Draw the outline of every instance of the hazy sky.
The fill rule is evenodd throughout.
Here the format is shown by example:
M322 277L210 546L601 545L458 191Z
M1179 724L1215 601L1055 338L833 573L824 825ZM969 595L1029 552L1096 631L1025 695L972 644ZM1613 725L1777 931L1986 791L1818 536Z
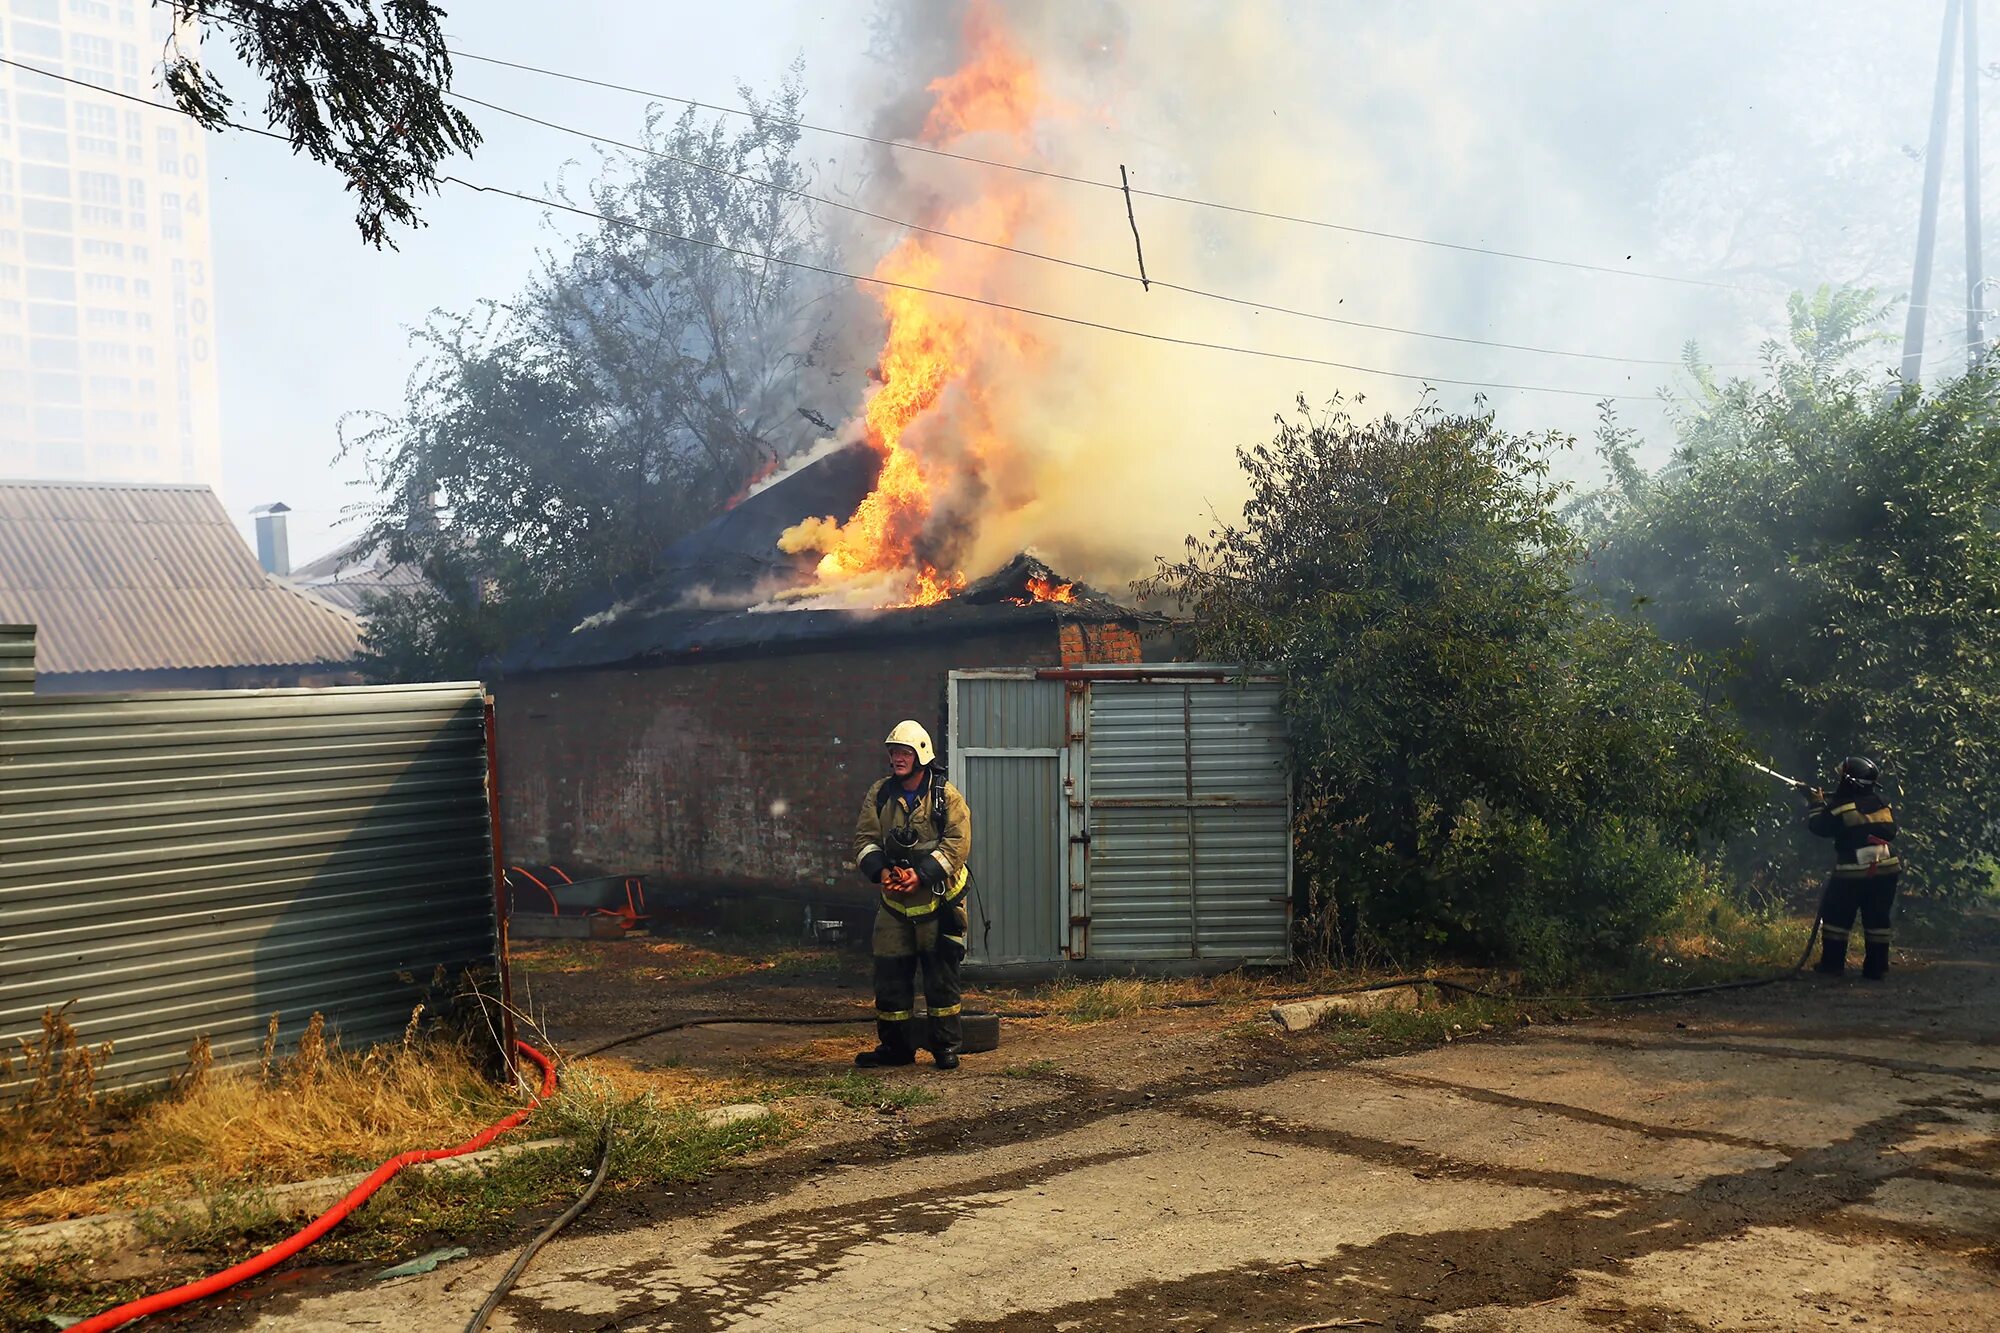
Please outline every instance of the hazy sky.
M269 141L225 134L210 139L215 263L218 275L225 502L240 519L255 505L280 500L293 506L291 547L295 564L319 555L357 529L334 527L343 509L362 497L358 462L335 463L342 414L397 406L412 362L406 331L436 308L459 310L518 290L551 233L532 206L448 187L422 204L427 227L398 236L400 251L376 251L360 242L346 193L335 175ZM766 87L802 52L812 64L815 112L839 115L834 84L844 86L866 43L863 7L789 0L723 5L677 0L580 0L557 7L525 0L463 0L449 6L448 32L457 49L724 104L733 104L738 79ZM645 100L467 61L458 70L456 86L469 95L630 140L643 119ZM592 162L589 143L470 107L486 140L473 159L449 168L468 179L538 194L572 161Z
M1923 144L1942 1L1781 0L1750 7L1716 1L1644 6L1565 0L1510 4L1158 0L1126 7L1133 28L1186 28L1178 42L1133 42L1156 63L1107 82L1107 120L1136 79L1152 103L1184 90L1169 122L1118 125L1114 152L1142 156L1167 188L1453 241L1665 272L1729 274L1730 290L1629 281L1357 236L1211 216L1160 224L1162 253L1180 280L1387 324L1511 341L1671 358L1690 337L1722 359L1742 361L1780 321L1785 287L1811 278L1905 286L1920 164L1905 148ZM333 526L362 468L333 461L342 414L397 406L412 362L405 331L432 311L514 293L553 234L531 206L451 189L423 204L429 226L382 253L362 246L338 180L267 141L227 135L211 141L227 505L237 514L274 499L294 506L293 555L301 563L343 538ZM673 0L581 0L558 8L519 0L461 0L447 24L457 48L724 103L739 79L767 87L795 56L805 57L809 118L862 129L884 96L911 91L868 57L870 4L756 0L729 6ZM1563 360L1256 316L1259 345L1423 373L1646 395L1673 376L1671 369ZM465 93L629 138L645 112L643 99L464 62L458 75ZM487 144L453 172L535 192L592 151L586 143L473 110ZM1595 412L1588 398L1494 394L1507 425L1586 431ZM1952 140L1934 303L1962 306L1958 147ZM1205 417L1199 447L1216 452L1263 434L1283 396ZM1355 388L1390 406L1407 400L1410 385L1304 369L1279 379L1315 398ZM1982 81L1988 161L2000 150L2000 84ZM1930 328L1935 353L1963 343L1958 315L1940 311ZM1180 374L1238 375L1244 363L1201 353ZM1241 41L1210 40L1217 14L1243 15ZM2000 34L2000 4L1981 5L1987 34ZM807 139L822 160L840 148Z

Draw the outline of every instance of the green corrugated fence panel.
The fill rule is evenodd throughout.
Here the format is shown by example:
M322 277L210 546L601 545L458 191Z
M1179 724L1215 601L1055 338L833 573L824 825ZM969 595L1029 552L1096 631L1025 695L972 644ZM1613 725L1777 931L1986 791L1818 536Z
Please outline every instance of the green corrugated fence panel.
M9 684L32 677L32 634L0 626L0 1049L18 1055L22 1039L38 1036L42 1012L62 1005L84 1043L114 1043L98 1086L111 1089L161 1083L183 1065L191 1041L207 1037L220 1064L256 1060L272 1013L288 1038L317 1011L350 1049L397 1035L433 974L494 963L496 939L482 689L476 684L102 696L34 696Z

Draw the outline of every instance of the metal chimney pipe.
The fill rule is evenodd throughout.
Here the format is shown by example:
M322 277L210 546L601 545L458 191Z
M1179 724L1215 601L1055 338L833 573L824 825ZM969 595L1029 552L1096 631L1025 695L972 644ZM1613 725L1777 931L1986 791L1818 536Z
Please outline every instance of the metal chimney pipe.
M251 512L255 521L259 564L267 573L287 577L291 572L286 516L290 511L288 506L281 502L257 507Z

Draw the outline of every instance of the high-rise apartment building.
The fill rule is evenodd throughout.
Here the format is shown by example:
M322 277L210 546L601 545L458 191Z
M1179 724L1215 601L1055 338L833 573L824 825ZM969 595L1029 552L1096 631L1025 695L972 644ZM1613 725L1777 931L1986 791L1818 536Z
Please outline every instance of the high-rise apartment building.
M165 10L145 0L0 0L6 18L0 52L12 60L92 85L102 92L0 65L0 477L217 483L221 473L205 152L201 131L187 118L113 95L159 100L156 70L171 30Z

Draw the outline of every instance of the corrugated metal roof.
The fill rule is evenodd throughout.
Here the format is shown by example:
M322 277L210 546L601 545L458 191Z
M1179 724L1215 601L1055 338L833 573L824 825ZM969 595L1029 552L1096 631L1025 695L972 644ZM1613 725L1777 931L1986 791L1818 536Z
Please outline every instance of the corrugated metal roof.
M319 598L358 616L366 616L373 602L399 593L418 591L431 585L416 566L392 562L382 547L363 536L291 572L289 582Z
M43 674L340 663L354 658L360 633L354 618L269 576L259 567L212 491L202 486L0 481L0 621L39 626L39 666Z

